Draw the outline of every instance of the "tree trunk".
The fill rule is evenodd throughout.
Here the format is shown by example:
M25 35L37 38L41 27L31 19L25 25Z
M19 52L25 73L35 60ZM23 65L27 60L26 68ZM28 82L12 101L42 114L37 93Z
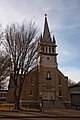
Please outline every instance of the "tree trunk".
M15 101L15 105L14 109L16 110L20 110L19 101L17 97Z
M15 106L14 107L15 110L20 110L19 101L19 97L17 91L18 93L17 88L18 87L15 87L14 92L14 102Z

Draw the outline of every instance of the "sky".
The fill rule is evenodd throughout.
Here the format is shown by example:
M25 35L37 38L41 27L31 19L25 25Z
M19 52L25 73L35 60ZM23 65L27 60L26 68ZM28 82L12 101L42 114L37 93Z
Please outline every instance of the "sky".
M7 25L16 22L22 23L24 21L35 21L36 25L39 29L40 33L41 32L43 31L44 19L44 14L46 13L48 16L48 22L50 30L52 36L54 35L56 39L57 46L58 60L58 66L62 73L70 79L76 82L80 81L80 0L0 0L0 25L1 23L4 29L6 26Z

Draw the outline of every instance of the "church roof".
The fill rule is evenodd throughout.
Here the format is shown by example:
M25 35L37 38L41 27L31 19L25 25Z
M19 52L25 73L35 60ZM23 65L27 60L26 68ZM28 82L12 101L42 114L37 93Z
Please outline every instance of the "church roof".
M70 86L68 87L71 88L80 87L80 84L74 84Z
M44 26L43 37L43 41L47 42L51 42L51 37L48 24L47 19L47 15L45 13L45 21Z

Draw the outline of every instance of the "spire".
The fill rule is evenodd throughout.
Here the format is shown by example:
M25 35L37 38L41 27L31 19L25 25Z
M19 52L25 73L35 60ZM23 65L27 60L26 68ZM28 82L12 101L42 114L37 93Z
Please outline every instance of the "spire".
M47 18L47 14L45 14L45 19L44 28L43 37L43 41L47 42L51 42L51 37L48 25Z
M41 32L40 38L40 42L44 41L42 39L42 34Z
M53 43L56 44L56 41L54 35L53 36Z

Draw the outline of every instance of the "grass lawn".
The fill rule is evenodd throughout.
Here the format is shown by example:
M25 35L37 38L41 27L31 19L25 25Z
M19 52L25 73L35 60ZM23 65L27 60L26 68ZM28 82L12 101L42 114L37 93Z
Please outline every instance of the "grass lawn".
M14 106L14 104L10 103L3 102L1 103L0 101L0 110L13 110Z
M5 111L13 111L14 107L14 104L13 103L1 102L0 103L0 110ZM39 109L30 108L26 107L22 107L22 105L20 108L25 111L27 110L30 111L39 111Z

